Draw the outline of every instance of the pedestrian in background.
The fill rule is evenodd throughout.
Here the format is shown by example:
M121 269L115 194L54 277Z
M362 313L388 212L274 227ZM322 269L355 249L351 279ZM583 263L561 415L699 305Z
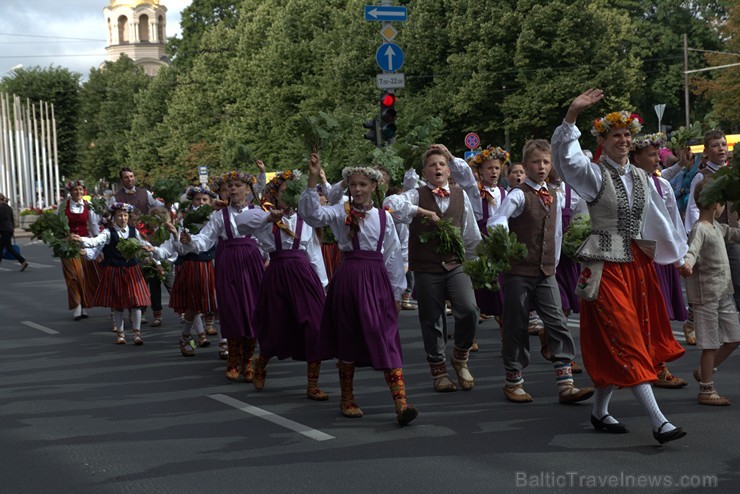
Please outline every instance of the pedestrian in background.
M12 247L11 240L14 235L14 220L12 208L7 204L7 200L4 194L0 193L0 263L2 260L2 255L6 249L21 265L20 271L24 271L28 267L28 263L23 256Z

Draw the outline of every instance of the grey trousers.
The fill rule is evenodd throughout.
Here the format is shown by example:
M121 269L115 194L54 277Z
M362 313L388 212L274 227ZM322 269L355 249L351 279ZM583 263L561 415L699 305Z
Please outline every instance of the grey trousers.
M528 328L528 319L530 308L533 304L543 322L548 335L548 345L554 362L569 362L575 357L575 345L567 325L567 320L563 314L560 294L555 276L530 277L514 275L503 275L504 306L503 311L503 346L502 353L505 369L509 371L520 371L527 367L530 361L530 352Z
M454 341L457 348L468 350L474 341L478 323L479 313L471 280L464 272L462 267L458 267L448 272L440 273L415 272L416 299L418 303L418 311L424 345L428 362L437 363L445 361L446 329L445 300L450 300L455 321Z

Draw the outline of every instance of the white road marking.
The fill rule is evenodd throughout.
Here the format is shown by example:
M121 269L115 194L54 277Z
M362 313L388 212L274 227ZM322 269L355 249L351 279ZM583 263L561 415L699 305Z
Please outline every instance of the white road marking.
M30 321L23 321L20 323L30 327L44 332L48 334L54 335L55 334L59 334L59 332L41 325L34 323Z
M334 439L335 437L315 429L309 427L260 408L256 407L222 394L207 395L215 400L237 409L298 433L312 439L318 441L322 441Z
M11 269L0 267L0 271L4 271L7 272L12 271Z
M34 268L52 268L56 266L32 262L29 262L29 267Z

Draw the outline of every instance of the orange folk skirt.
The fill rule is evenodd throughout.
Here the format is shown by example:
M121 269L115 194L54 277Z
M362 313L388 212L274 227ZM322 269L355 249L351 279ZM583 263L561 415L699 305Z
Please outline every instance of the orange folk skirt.
M662 362L670 362L682 356L685 352L684 348L675 340L660 289L659 283L652 260L633 243L632 252L634 261L629 263L605 262L597 299L590 302L581 300L580 329L580 340L584 364L592 380L597 387L612 385L627 387L657 380L656 365Z
M86 308L90 308L92 300L87 299L85 289L85 282L81 259L79 256L73 258L61 259L63 274L67 288L68 302L68 309L74 309L80 305Z

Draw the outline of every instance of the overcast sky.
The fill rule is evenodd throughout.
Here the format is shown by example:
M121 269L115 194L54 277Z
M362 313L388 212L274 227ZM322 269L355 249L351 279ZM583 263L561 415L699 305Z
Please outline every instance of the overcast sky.
M105 0L0 0L0 78L17 65L23 65L26 69L35 66L47 67L51 65L64 67L82 74L83 80L87 78L91 67L97 67L106 59L105 50L107 39L103 10L109 3ZM167 37L180 34L180 23L181 11L190 4L193 0L161 0L161 4L167 7Z

